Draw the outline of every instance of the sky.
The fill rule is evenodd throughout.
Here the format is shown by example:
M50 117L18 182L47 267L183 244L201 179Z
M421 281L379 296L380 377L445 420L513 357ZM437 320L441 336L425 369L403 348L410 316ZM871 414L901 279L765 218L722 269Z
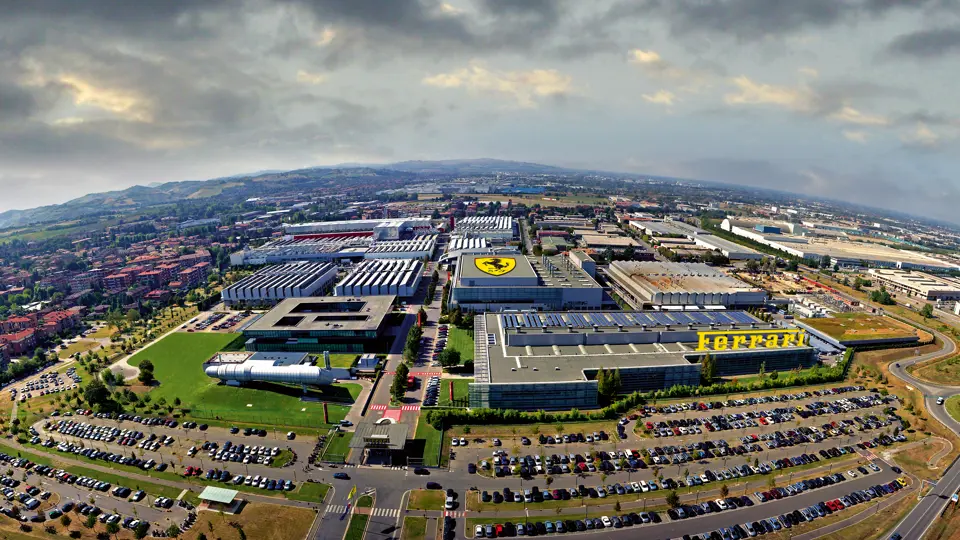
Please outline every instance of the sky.
M341 163L488 157L727 182L839 199L955 221L960 192L960 0L234 0L135 0L0 0L0 210L58 203L84 194L144 184Z

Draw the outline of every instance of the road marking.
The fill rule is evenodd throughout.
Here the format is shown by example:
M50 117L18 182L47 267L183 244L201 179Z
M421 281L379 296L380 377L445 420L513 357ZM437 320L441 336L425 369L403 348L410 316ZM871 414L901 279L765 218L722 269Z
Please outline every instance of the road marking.
M400 509L380 508L374 508L371 513L372 516L377 517L398 517L400 513Z
M340 505L328 504L325 510L325 514L330 513L336 514L343 513L346 509L346 505Z
M369 407L370 410L375 410L384 411L388 409L388 405L384 404L374 404Z

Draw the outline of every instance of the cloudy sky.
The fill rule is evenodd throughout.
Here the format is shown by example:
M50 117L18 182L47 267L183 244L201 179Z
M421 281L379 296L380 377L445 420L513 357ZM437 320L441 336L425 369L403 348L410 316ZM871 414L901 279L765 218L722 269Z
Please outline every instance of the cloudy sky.
M956 221L960 189L960 7L957 0L242 0L228 2L203 0L0 0L0 210L60 202L86 193L160 181L207 178L245 172L339 163L487 157L695 178L777 188L915 212Z

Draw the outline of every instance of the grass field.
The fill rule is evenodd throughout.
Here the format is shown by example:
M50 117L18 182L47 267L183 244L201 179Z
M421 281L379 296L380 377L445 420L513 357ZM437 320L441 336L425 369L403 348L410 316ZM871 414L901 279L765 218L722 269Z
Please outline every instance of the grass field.
M170 335L132 357L128 362L135 366L149 358L155 366L155 375L160 384L150 391L150 397L155 401L162 397L169 403L179 397L191 417L255 423L274 423L284 426L324 426L321 401L341 402L346 405L329 404L330 424L342 419L361 390L359 385L347 383L309 390L309 396L320 401L301 401L301 389L295 386L267 383L259 383L240 388L219 385L216 379L206 377L201 370L202 363L236 338L236 334L222 333L178 333Z
M357 500L356 507L361 508L369 508L373 506L373 501L372 497L368 496L362 496Z
M364 536L369 519L368 515L354 514L351 517L344 539L345 540L362 540Z
M918 335L915 329L891 318L861 313L838 313L830 317L797 320L841 342L852 342L876 339L905 338Z
M324 459L331 459L335 460L339 457L346 461L349 450L349 445L352 440L354 432L338 432L329 438L323 455Z
M953 418L958 421L960 421L960 395L955 395L945 400L945 407L948 413Z
M119 330L116 327L105 325L89 335L90 338L107 338L111 336Z
M85 340L81 339L75 343L71 343L68 347L61 349L57 356L62 359L67 358L76 353L84 353L93 349L99 346L99 342L91 340Z
M350 368L358 357L356 354L337 354L331 353L330 355L331 367L340 368ZM318 361L318 365L322 364L322 354Z
M441 379L441 389L439 392L439 406L464 406L468 399L468 385L474 381L474 379L453 379L453 402L451 402L448 387L451 380L447 379Z
M301 501L317 503L324 501L325 497L331 486L327 484L314 482L303 482L297 490L286 494L287 498Z
M438 466L439 453L444 433L436 429L422 418L418 423L414 438L424 440L423 465L428 466Z
M248 503L238 515L224 516L214 512L200 512L196 524L180 538L195 540L202 534L208 538L236 539L242 537L232 523L236 523L242 528L246 538L261 540L300 540L306 537L313 522L316 512L306 508L259 503ZM212 532L209 524L213 525Z
M426 518L409 516L404 518L401 540L423 540L426 535L426 528L427 522Z
M429 490L419 489L411 491L408 503L408 508L412 510L442 510L445 499L445 492L442 490Z
M469 361L473 361L474 357L474 339L471 331L455 327L451 327L448 336L447 348L459 351L461 358L461 362Z

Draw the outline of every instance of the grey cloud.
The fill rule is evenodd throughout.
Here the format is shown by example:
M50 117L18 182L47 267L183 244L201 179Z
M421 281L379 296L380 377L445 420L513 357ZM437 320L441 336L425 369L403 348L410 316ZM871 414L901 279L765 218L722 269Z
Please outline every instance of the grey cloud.
M960 27L953 27L949 28L940 28L926 29L899 36L886 48L888 52L898 55L926 59L942 57L948 54L960 51Z
M658 17L665 19L670 25L672 32L677 35L691 35L703 32L732 36L745 41L759 40L768 36L780 36L812 29L821 29L848 22L855 22L863 17L881 17L894 10L958 11L958 3L954 0L699 0L623 0L609 10L604 18L611 24L627 19Z
M6 121L21 120L30 117L38 107L35 99L31 92L19 86L0 81L0 123Z

